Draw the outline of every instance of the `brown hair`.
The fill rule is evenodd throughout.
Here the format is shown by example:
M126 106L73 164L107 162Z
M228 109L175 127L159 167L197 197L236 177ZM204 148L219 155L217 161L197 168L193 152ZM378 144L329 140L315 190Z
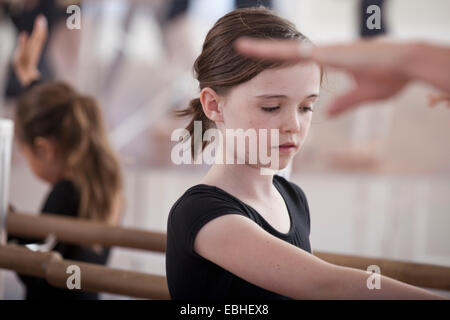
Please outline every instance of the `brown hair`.
M60 82L37 84L22 96L18 104L16 115L16 131L20 141L33 147L36 137L45 137L55 139L62 151L65 163L65 168L70 174L71 179L74 183L80 197L79 211L78 216L99 221L117 223L114 212L116 200L121 197L122 181L119 162L108 141L103 122L101 111L97 103L93 98L79 94L68 85Z
M202 51L194 63L194 67L200 90L209 86L219 94L225 94L228 89L250 80L266 69L275 68L286 64L286 63L263 60L258 60L242 56L235 51L232 43L241 36L270 39L297 39L301 41L309 41L305 36L301 34L291 22L278 16L272 11L263 7L235 9L219 19L208 33L203 44ZM202 121L202 136L207 129L214 126L213 122L207 118L203 111L200 99L196 98L190 101L189 106L185 109L177 111L177 116L193 116L186 128L192 138L194 129L194 121ZM191 152L194 159L199 150L194 150L194 139L191 138ZM202 150L208 143L202 142Z

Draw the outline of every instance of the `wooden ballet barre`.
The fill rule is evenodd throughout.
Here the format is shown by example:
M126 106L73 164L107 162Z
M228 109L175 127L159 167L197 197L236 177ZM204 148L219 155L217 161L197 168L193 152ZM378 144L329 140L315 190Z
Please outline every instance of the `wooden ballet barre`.
M103 223L90 221L85 219L49 214L42 214L38 215L10 212L7 217L7 233L11 235L16 236L37 239L45 239L48 235L53 233L59 241L64 242L78 244L99 244L108 247L116 246L146 250L150 251L165 252L166 248L166 235L163 233L108 225Z
M323 260L333 264L365 270L371 265L377 265L380 269L381 275L386 276L416 286L450 291L450 267L439 266L428 264L415 263L398 261L379 258L371 258L347 255L327 253L323 252L314 252L314 255Z
M20 274L44 278L46 277L46 270L47 266L51 260L61 260L62 258L60 254L56 252L34 252L23 246L15 245L0 245L0 269L4 269L13 270Z
M60 254L56 252L34 252L29 250L24 247L15 245L0 245L0 269L6 269L15 271L20 274L44 278L50 285L69 290L67 287L67 279L71 274L67 272L69 266L74 265L80 267L80 279L81 291L102 292L156 300L165 300L170 299L166 278L164 276L160 276L111 268L100 265L69 260L63 260Z
M152 232L128 228L115 227L80 219L47 214L35 215L19 213L9 213L7 217L7 230L9 234L18 236L44 239L51 233L55 234L58 241L79 244L100 244L106 246L117 246L151 251L166 252L166 233ZM387 276L412 285L450 291L450 268L448 267L406 262L377 258L369 258L356 256L328 253L315 251L314 255L325 261L333 264L365 270L371 265L376 265L380 267L382 275Z

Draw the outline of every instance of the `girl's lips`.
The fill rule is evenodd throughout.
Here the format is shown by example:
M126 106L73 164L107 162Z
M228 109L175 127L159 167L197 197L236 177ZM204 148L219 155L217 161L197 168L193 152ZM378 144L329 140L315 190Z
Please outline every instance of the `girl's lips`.
M285 148L294 147L295 149L296 145L293 143L286 143L279 146L281 148Z
M297 145L293 143L286 143L282 145L279 145L279 148L280 152L291 152L296 150L297 149Z

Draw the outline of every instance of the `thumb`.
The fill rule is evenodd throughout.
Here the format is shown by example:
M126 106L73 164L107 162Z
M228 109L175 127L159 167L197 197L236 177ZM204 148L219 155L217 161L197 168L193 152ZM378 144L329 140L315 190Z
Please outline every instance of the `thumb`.
M42 50L46 40L48 32L47 21L44 15L39 15L36 19L34 25L33 31L30 37L30 47L28 48L32 65L37 65L41 55Z
M18 63L21 58L23 58L26 48L28 37L27 33L24 31L22 31L19 35L17 43L17 46L14 53L14 63Z
M18 47L21 46L23 47L25 45L28 38L28 35L26 31L21 31L23 32L20 32L18 39Z

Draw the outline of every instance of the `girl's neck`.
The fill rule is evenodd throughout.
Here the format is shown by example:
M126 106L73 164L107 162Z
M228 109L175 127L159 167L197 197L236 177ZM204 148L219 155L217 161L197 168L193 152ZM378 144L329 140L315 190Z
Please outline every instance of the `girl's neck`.
M273 193L274 189L273 182L273 175L262 175L259 168L248 165L240 164L226 165L214 164L202 180L202 184L213 185L241 198L250 199L259 199L266 198Z

